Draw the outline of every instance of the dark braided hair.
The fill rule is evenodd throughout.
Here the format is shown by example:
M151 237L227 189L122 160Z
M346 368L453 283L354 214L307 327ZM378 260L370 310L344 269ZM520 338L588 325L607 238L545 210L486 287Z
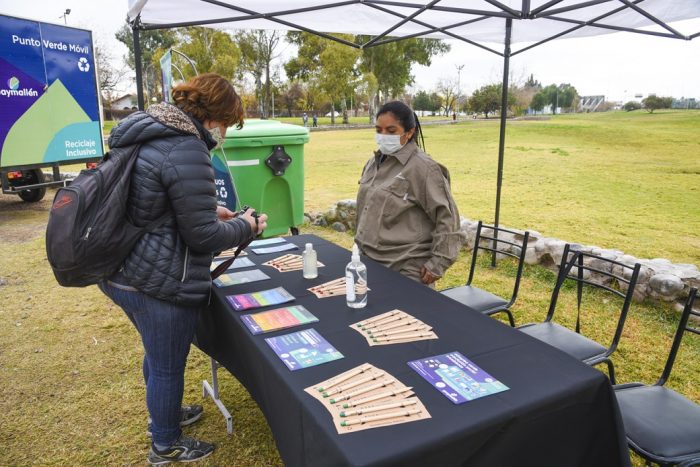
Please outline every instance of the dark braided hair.
M425 146L422 129L417 114L407 105L400 101L390 101L381 106L376 115L377 118L386 113L391 113L400 122L405 131L415 128L416 130L410 140L415 142L424 152L425 150Z

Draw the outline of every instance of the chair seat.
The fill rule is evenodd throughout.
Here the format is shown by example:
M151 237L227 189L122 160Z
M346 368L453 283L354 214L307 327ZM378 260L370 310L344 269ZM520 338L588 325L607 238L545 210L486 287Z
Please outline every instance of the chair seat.
M495 295L476 287L468 286L461 286L441 291L442 294L479 312L483 313L487 313L506 309L507 301Z
M700 456L700 405L699 405L670 389L659 386L639 386L628 388L615 387L615 391L621 412L627 437L634 445L653 455L674 463L693 457Z
M607 348L592 340L567 328L552 322L546 322L535 324L527 324L517 329L567 353L581 361L585 362L589 359L604 354L607 350Z

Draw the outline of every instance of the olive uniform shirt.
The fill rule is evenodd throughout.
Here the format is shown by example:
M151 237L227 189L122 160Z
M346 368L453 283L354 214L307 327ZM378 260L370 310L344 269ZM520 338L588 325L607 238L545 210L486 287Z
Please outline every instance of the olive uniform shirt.
M365 165L359 184L357 200L357 224L355 241L365 255L415 280L420 281L420 272L423 265L431 274L441 277L456 259L465 236L460 230L460 220L458 210L450 191L449 171L422 151L414 142L409 142L396 153L389 155L376 154Z

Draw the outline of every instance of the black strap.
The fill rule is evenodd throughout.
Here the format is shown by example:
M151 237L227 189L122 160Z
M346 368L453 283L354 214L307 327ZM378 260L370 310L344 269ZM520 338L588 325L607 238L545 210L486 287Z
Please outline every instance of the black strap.
M211 272L211 279L214 280L222 274L232 265L235 260L244 249L258 236L257 234L258 226L259 222L257 217L254 217L255 221L255 228L252 237L248 240L240 245L238 247L232 257L224 261Z

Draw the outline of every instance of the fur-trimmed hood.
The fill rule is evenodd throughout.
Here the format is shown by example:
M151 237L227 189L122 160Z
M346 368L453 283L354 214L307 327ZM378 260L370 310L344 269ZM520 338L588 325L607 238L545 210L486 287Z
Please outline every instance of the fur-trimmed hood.
M191 117L174 105L163 102L149 106L147 111L135 112L119 123L111 132L108 142L110 148L127 146L134 144L142 144L156 139L170 136L191 135L196 137L204 142L210 150L216 146L216 142L207 130L203 127L202 123Z

